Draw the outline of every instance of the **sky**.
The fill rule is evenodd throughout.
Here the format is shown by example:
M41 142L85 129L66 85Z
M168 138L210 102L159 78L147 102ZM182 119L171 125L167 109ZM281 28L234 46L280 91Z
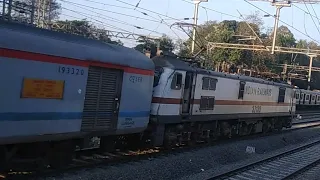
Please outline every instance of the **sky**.
M193 19L183 21L183 18L192 18L194 13L194 5L192 0L58 0L62 7L61 19L75 20L86 19L92 22L96 25L112 31L134 33L154 37L160 37L163 33L175 40L182 39L184 40L189 37L180 29L176 26L169 27L176 22L182 22L193 23ZM223 21L224 20L240 20L239 12L243 15L248 15L258 11L263 20L266 27L274 27L274 17L262 17L267 13L274 15L276 10L275 6L271 6L270 2L237 0L208 0L208 2L202 2L199 9L198 24L201 24L209 20ZM284 25L288 26L297 39L303 39L317 41L320 45L320 31L316 28L320 28L320 19L317 19L318 14L320 18L320 0L319 4L307 5L307 9L305 3L295 3L290 7L285 7L281 9L280 18L279 26ZM134 40L126 39L120 39L127 47L133 47L138 43ZM138 8L133 7L140 1ZM313 15L314 23L308 11Z

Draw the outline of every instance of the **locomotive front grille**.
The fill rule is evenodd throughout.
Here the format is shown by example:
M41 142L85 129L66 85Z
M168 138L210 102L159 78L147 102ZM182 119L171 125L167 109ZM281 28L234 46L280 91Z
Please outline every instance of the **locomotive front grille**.
M121 89L122 75L122 71L118 70L96 67L89 67L89 68L84 106L83 113L82 124L81 131L103 131L110 130L116 127L117 121L117 111L115 103L115 99L118 98Z

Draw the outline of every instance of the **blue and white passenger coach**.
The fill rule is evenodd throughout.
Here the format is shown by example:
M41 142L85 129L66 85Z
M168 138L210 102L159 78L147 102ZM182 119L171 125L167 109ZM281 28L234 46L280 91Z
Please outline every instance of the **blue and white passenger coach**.
M5 144L11 144L66 139L75 139L85 136L99 136L132 134L142 132L148 126L153 84L154 65L152 61L138 51L120 46L108 44L79 37L11 23L0 22L0 80L1 84L0 93L0 149L5 148Z

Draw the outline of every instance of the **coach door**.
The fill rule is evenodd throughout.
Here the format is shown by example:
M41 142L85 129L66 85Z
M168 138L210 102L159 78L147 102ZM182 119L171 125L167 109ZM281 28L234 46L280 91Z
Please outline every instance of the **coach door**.
M89 67L85 97L83 113L81 131L110 131L116 128L119 108L121 87L122 85L122 78L123 72L120 70L110 69L98 67Z
M191 99L193 79L193 73L191 72L186 72L185 83L183 92L182 107L182 114L185 115L189 114L190 113Z

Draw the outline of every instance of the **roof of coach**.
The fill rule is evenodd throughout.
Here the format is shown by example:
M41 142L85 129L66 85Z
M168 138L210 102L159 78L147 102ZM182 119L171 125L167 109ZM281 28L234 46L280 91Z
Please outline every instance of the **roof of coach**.
M196 72L195 71L197 70L195 68L191 67L190 66L188 63L181 60L179 60L174 57L166 56L155 56L157 57L153 57L152 60L154 62L155 66L166 67L177 70L192 71Z
M305 93L314 94L319 94L319 92L315 91L306 90L304 89L300 89L301 93Z
M88 39L80 36L47 30L15 23L11 23L4 21L0 21L0 48L5 48L31 52L57 56L71 58L82 60L91 60L116 64L137 68L152 70L154 69L154 65L152 61L143 54L133 49L111 44L104 43L100 41Z
M174 57L164 56L157 56L159 57L154 57L153 60L155 64L155 66L167 67L176 70L190 71L197 72L197 73L210 75L218 77L223 77L227 78L240 80L252 82L256 82L264 84L268 84L277 86L284 87L292 88L292 86L288 84L274 82L252 77L235 74L228 74L220 72L202 69L201 68L191 67L188 63Z

